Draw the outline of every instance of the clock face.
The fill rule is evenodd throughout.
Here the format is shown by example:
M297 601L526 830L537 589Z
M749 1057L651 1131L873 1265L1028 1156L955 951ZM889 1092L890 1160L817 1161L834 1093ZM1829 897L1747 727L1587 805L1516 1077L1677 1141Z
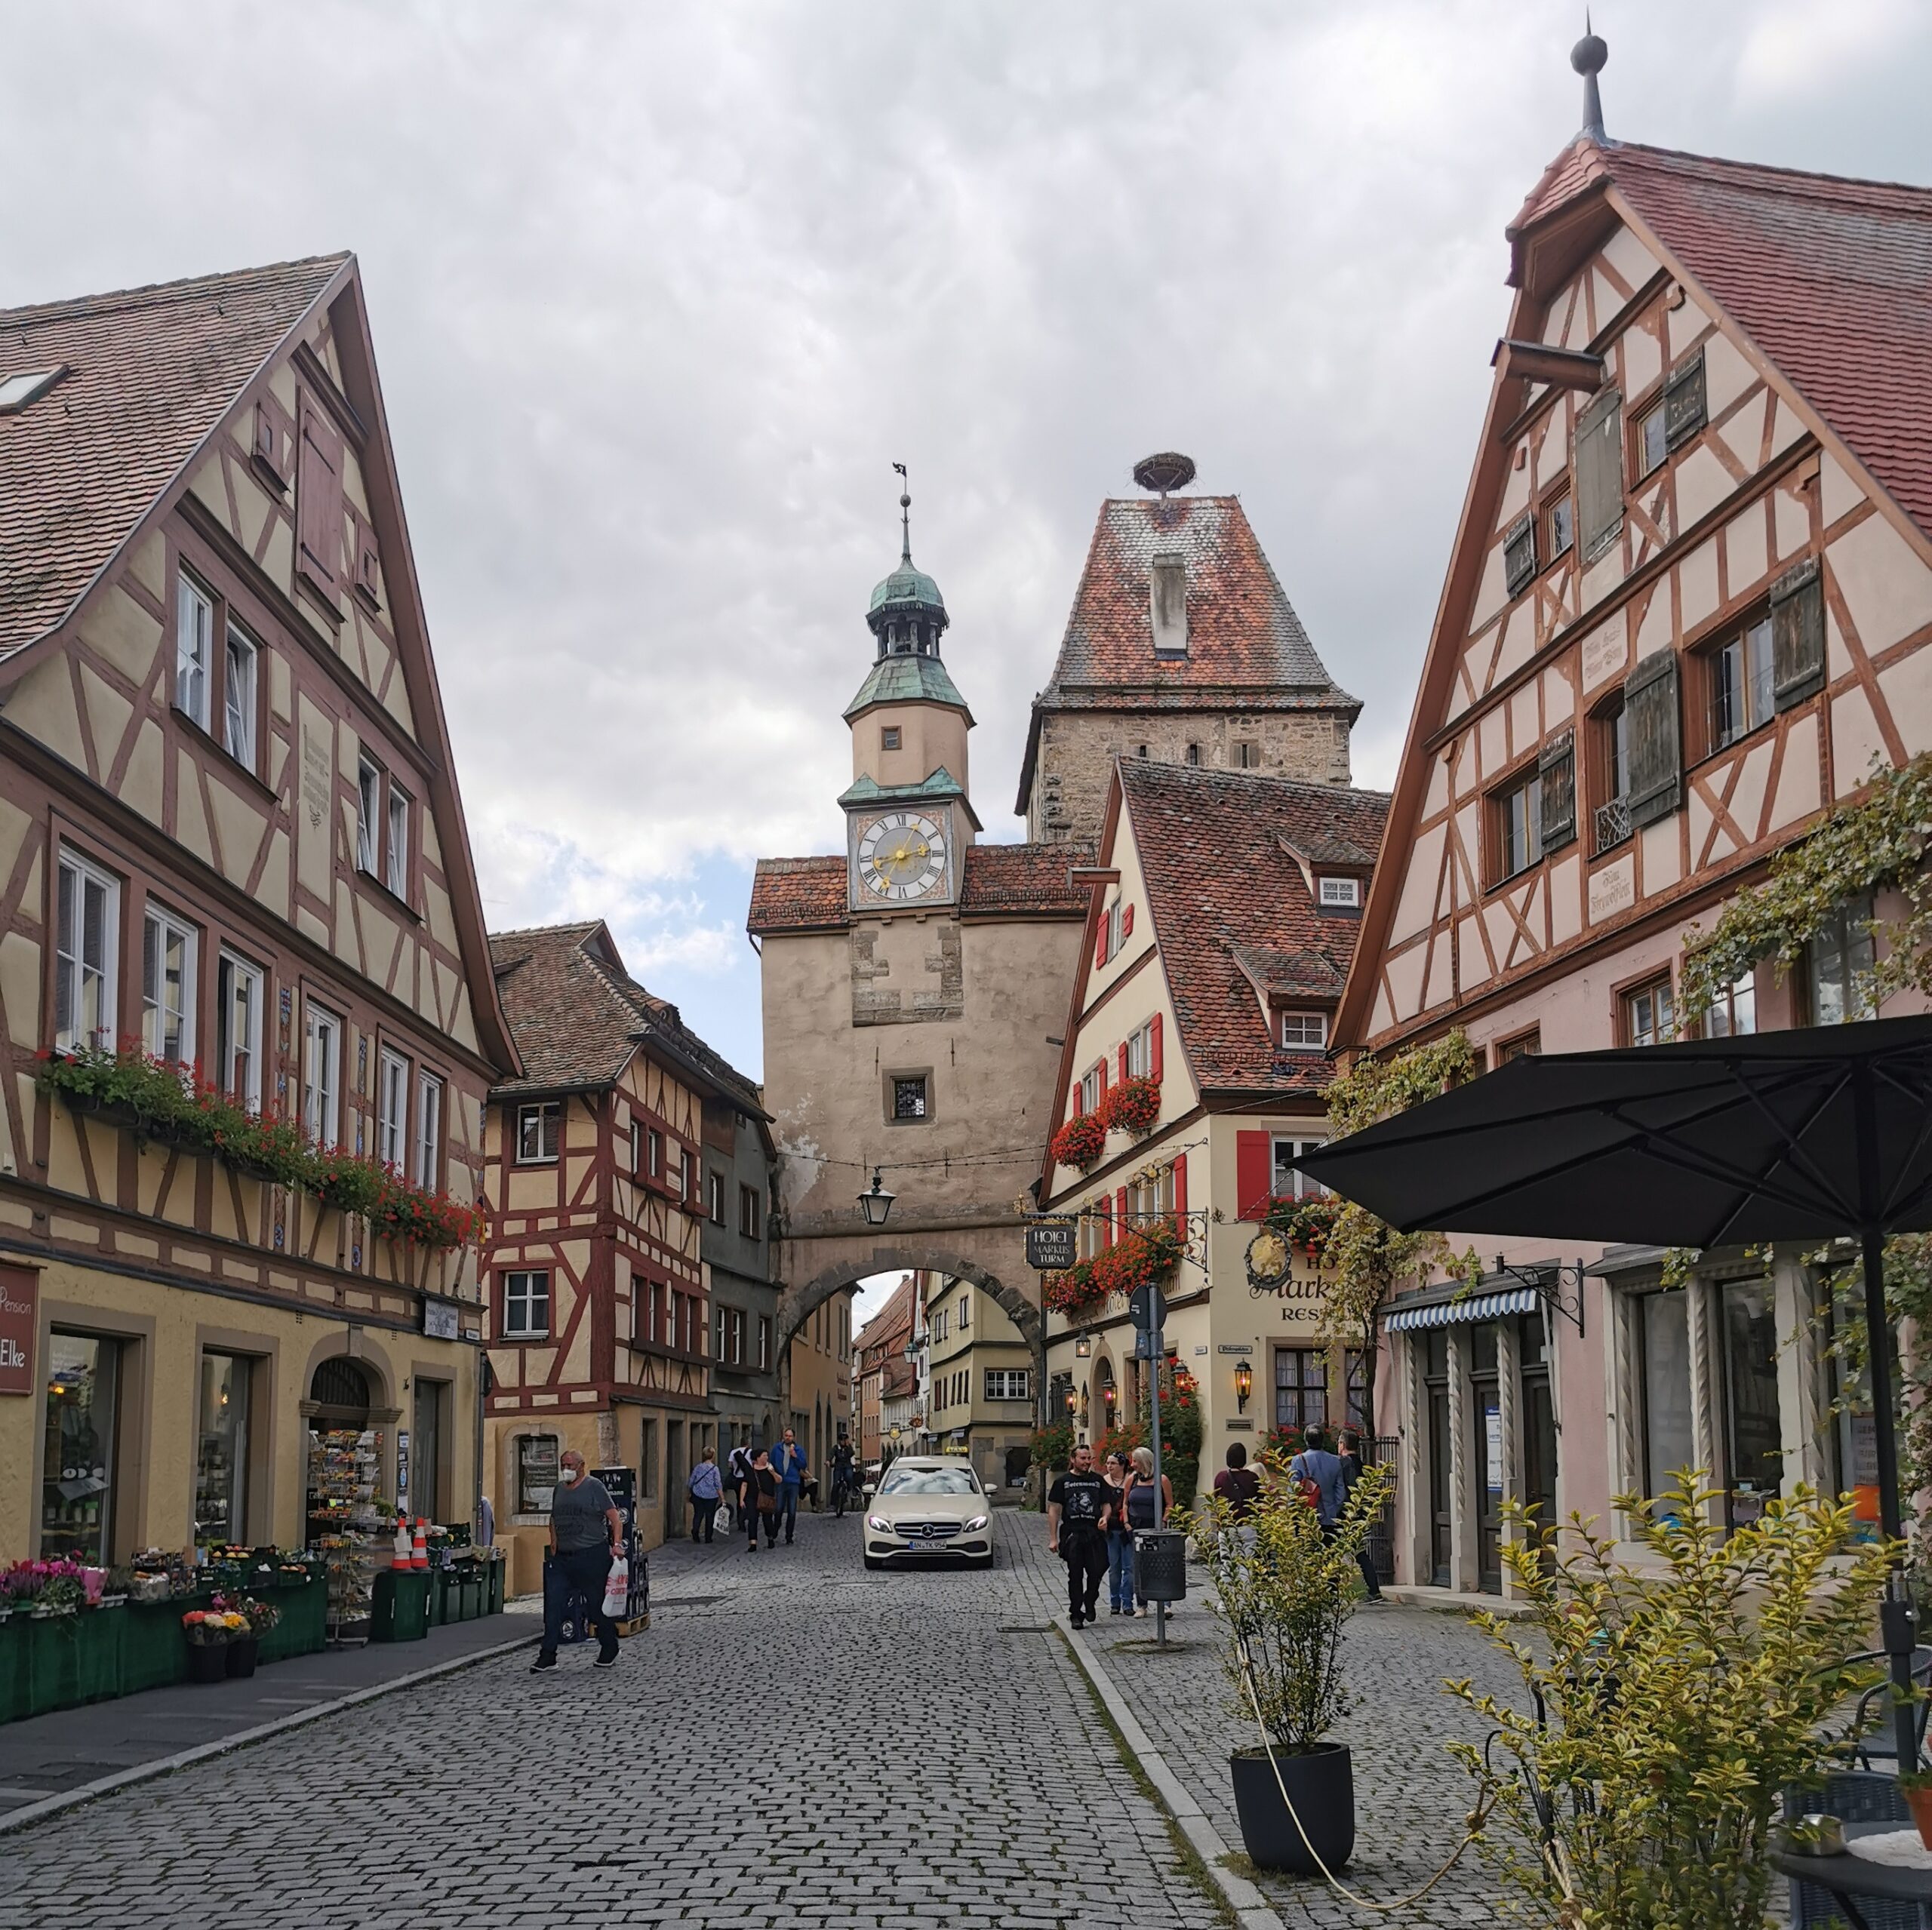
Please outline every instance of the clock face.
M870 823L860 837L857 856L858 876L866 893L875 899L893 902L908 902L928 896L944 883L949 858L942 825L923 813L903 811L888 814Z

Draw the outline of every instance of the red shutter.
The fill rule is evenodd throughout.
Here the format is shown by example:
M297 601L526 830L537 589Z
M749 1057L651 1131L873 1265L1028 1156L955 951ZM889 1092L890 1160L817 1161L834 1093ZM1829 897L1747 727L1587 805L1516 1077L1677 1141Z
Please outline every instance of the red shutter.
M315 585L332 597L337 592L342 556L343 520L342 438L325 412L306 398L300 416L300 438L297 456L297 524L299 533L299 567Z
M1129 1076L1128 1046L1124 1040L1118 1048L1118 1079L1124 1083Z
M1107 1195L1103 1194L1100 1197L1097 1209L1102 1249L1110 1248L1114 1242L1114 1237L1112 1201Z
M1161 1014L1155 1013L1150 1022L1149 1075L1158 1084L1164 1077L1163 1059L1163 1021Z
M1265 1131L1241 1131L1236 1134L1236 1165L1238 1219L1253 1222L1264 1218L1270 1197L1272 1182L1272 1136Z
M1131 902L1124 908L1122 914L1121 933L1123 942L1131 933L1133 929L1134 908Z
M1103 911L1097 930L1094 960L1096 968L1104 966L1108 957L1109 920Z
M1176 1230L1183 1239L1186 1235L1187 1190L1187 1155L1184 1151L1177 1155L1173 1168L1173 1194Z
M1109 1071L1106 1059L1103 1056L1097 1065L1098 1079L1097 1083L1099 1098L1104 1099L1109 1089Z
M1118 1221L1121 1235L1124 1238L1130 1229L1128 1189L1123 1187L1118 1190L1115 1197Z

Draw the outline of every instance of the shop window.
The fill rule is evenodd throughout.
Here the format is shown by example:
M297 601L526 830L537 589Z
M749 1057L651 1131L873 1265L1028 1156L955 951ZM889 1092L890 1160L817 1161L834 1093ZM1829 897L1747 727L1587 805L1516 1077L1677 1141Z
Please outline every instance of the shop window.
M1306 1430L1307 1427L1327 1424L1327 1364L1325 1354L1317 1349L1278 1348L1275 1350L1275 1426Z
M176 1065L191 1065L195 1057L195 973L197 935L191 926L169 911L151 903L144 918L143 965L143 1046L150 1057Z
M119 884L115 878L64 845L59 853L55 935L54 1044L64 1051L112 1046L117 1030L115 968L118 954Z
M553 1163L558 1156L561 1112L561 1102L552 1101L521 1105L517 1111L516 1161L520 1164Z
M229 1353L205 1352L201 1359L195 1501L195 1538L200 1542L234 1543L248 1539L247 1488L250 1434L250 1402L252 1362Z
M107 1566L113 1532L114 1475L120 1375L120 1344L112 1339L54 1330L49 1335L45 1415L40 1557L70 1559L91 1566Z
M1668 1489L1679 1471L1696 1465L1691 1406L1687 1294L1680 1289L1647 1295L1638 1302L1641 1360L1644 1491L1652 1498Z
M1622 1043L1630 1047L1647 1046L1670 1042L1676 1035L1671 975L1667 971L1650 982L1623 993L1620 1002Z
M549 1275L547 1270L515 1270L503 1274L502 1334L508 1340L546 1337L549 1329Z
M1272 1197L1298 1200L1326 1197L1327 1190L1312 1178L1301 1172L1297 1163L1305 1153L1318 1149L1326 1142L1320 1138L1289 1138L1277 1136L1272 1139Z
M1869 895L1862 895L1836 911L1807 945L1804 973L1807 1023L1829 1025L1866 1019L1876 1016L1873 981L1875 960L1872 930L1872 902Z
M1729 1282L1722 1288L1722 1324L1729 1519L1732 1527L1743 1526L1761 1516L1765 1500L1780 1493L1783 1474L1783 1446L1777 1360L1779 1343L1773 1289L1768 1280Z
M219 957L217 969L217 1065L222 1091L251 1113L260 1110L263 975L259 968L224 951Z
M524 1515L546 1515L549 1511L552 1490L559 1477L560 1443L556 1436L525 1434L517 1440L517 1513Z

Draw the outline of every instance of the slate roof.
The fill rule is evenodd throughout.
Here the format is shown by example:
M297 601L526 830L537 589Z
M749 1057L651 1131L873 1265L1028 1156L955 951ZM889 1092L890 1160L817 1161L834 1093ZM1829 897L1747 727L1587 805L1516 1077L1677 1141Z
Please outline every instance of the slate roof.
M966 847L959 910L964 917L1008 912L1085 918L1088 892L1069 882L1071 868L1093 862L1092 845L1070 842L1051 844L974 844ZM844 929L851 922L848 895L848 860L841 856L758 860L746 926L753 934Z
M628 976L606 927L600 920L493 934L489 939L497 991L523 1063L523 1076L493 1088L493 1097L597 1087L614 1083L639 1046L656 1046L681 1063L681 1070L755 1120L766 1118L756 1086L684 1025L675 1005L655 996Z
M1857 180L1578 137L1546 173L1509 231L1520 257L1528 228L1608 182L1922 530L1932 535L1932 188Z
M0 377L65 362L69 371L47 395L17 413L0 414L0 658L11 655L60 623L248 386L352 257L339 254L0 312Z
M1389 794L1241 772L1203 770L1131 760L1118 765L1124 807L1144 876L1155 939L1188 1065L1203 1090L1321 1093L1333 1074L1323 1054L1281 1053L1273 1043L1257 986L1326 1000L1339 997L1361 926L1357 917L1319 912L1290 846L1302 848L1331 841L1371 853L1378 850L1390 802Z
M966 714L969 724L971 721L970 710L940 659L936 655L912 653L889 655L875 662L860 689L841 715L848 721L874 705L891 702L924 702L953 707Z

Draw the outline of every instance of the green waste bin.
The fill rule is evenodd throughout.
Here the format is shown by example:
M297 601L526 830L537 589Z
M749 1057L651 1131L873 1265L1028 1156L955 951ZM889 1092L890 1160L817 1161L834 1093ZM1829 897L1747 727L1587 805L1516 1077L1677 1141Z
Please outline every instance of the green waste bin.
M506 1559L498 1558L490 1561L485 1566L485 1591L481 1613L487 1615L501 1612L503 1609L505 1576L508 1564Z
M432 1572L389 1570L380 1571L374 1578L371 1640L377 1642L414 1641L426 1639L429 1628Z

